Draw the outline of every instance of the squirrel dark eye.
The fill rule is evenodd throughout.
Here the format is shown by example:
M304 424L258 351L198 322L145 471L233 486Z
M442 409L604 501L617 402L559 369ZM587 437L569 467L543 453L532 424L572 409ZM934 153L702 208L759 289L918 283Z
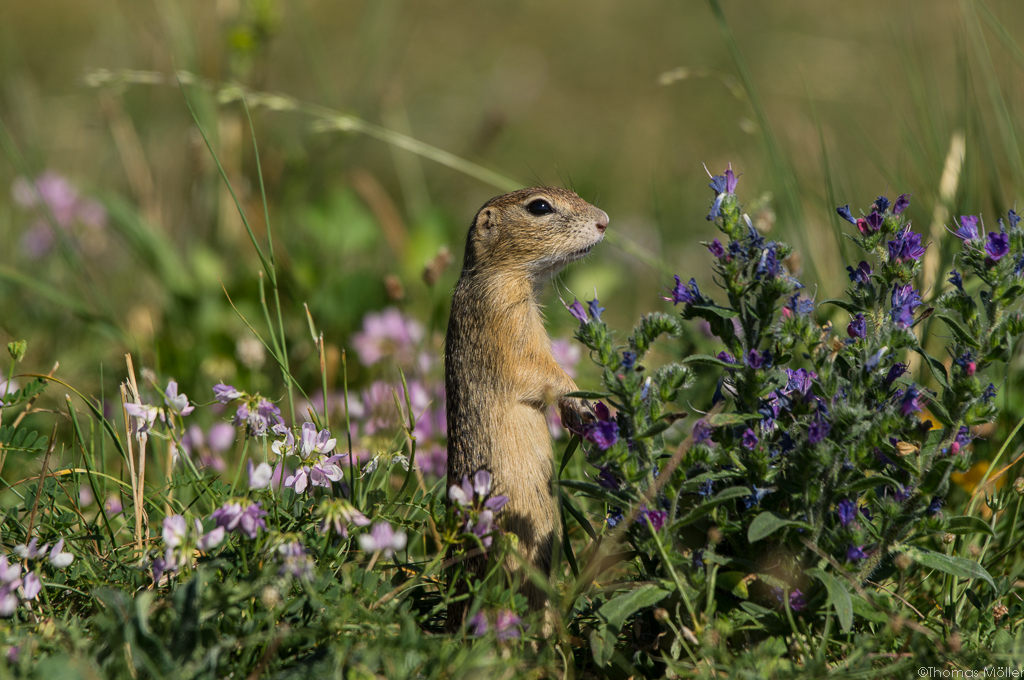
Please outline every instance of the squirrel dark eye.
M546 200L542 199L537 199L527 204L527 209L532 215L541 216L549 214L554 212L554 210Z

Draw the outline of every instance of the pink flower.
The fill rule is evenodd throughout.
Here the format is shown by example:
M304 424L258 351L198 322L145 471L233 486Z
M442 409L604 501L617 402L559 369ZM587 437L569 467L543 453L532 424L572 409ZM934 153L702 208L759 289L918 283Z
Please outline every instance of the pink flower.
M367 366L372 365L387 357L393 357L400 365L413 366L417 358L415 352L418 344L422 341L424 333L419 323L405 316L396 308L389 308L377 313L368 313L364 318L362 331L353 336L352 343L362 363Z

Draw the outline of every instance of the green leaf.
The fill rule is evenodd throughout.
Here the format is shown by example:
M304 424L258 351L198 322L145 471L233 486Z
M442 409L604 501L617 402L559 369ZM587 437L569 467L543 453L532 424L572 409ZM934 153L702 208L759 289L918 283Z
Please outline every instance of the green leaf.
M852 607L855 614L860 617L874 623L886 623L890 620L888 615L876 609L862 597L855 595L852 598Z
M692 305L687 310L690 314L706 318L705 314L710 314L725 319L730 319L738 316L738 313L732 309L712 304L707 305Z
M760 414L721 413L705 417L705 422L712 427L728 427L743 424L749 421L761 420L764 416Z
M673 531L692 523L718 506L728 501L739 498L747 497L751 495L751 490L746 487L738 486L728 488L722 491L712 498L706 501L692 510L684 517L674 523L671 528Z
M697 354L682 359L680 363L686 364L689 363L694 363L718 366L725 368L735 369L740 367L738 364L726 362L714 356L701 354Z
M749 598L748 583L750 574L743 572L732 571L718 573L715 582L716 587L726 591L739 598L745 600Z
M670 591L649 584L612 598L599 609L598 613L616 632L620 629L627 618L641 609L656 604L669 595Z
M607 392L583 391L574 391L564 395L565 397L597 400L607 398L611 396L611 393Z
M567 479L563 479L559 481L560 486L581 492L587 496L613 504L620 504L624 502L628 502L628 496L622 492L618 492L590 483Z
M635 437L639 439L647 439L667 430L673 423L666 420L659 420L654 423L648 428Z
M959 341L975 349L980 349L980 344L977 339L966 329L949 315L940 314L936 316L943 321Z
M580 438L574 434L569 442L563 455L559 471L559 476L560 478L564 470L579 446L580 442Z
M613 632L606 626L600 626L599 628L590 630L589 638L591 650L595 663L600 667L606 666L613 656L618 633Z
M921 484L920 489L922 494L926 495L934 493L948 476L948 474L953 465L954 461L950 458L938 460L928 472Z
M944 531L948 533L955 534L985 533L991 535L995 534L988 524L978 518L970 516L950 517L944 525Z
M948 376L945 367L942 362L928 354L921 346L917 346L912 349L923 358L929 367L933 375L939 383L944 389L948 389Z
M982 603L977 595L970 587L965 590L965 594L968 600L978 609L985 612L986 607Z
M782 528L789 525L795 525L807 529L813 529L813 527L805 522L787 519L769 511L765 511L758 515L751 523L748 529L748 542L753 543L762 539Z
M992 578L982 565L975 561L960 557L947 555L911 546L903 546L902 551L923 566L966 579L981 579L987 582L991 587L996 588Z
M561 495L562 505L563 509L567 510L590 537L593 541L597 538L596 533L588 519L583 514L575 505L569 497L563 492Z
M889 477L882 475L873 475L858 480L837 490L836 495L841 496L851 494L857 492L874 488L880 485L887 485L896 488L899 483Z
M865 311L853 303L849 301L841 299L826 299L821 302L820 305L830 304L841 308L851 314L856 314Z
M852 626L853 618L853 605L848 587L845 582L822 570L816 568L807 570L805 573L818 579L824 584L828 592L828 603L834 607L843 632L849 632Z

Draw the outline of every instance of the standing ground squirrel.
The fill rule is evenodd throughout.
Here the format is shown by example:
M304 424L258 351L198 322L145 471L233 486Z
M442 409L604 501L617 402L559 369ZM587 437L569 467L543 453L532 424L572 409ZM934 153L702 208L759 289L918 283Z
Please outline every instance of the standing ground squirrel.
M528 188L494 198L481 208L468 232L463 269L453 295L445 346L445 373L448 438L448 488L483 468L492 474L494 495L508 495L509 501L499 516L505 531L517 534L522 560L549 576L553 545L562 535L557 499L552 495L552 447L546 417L547 406L556 403L565 422L577 422L588 417L580 400L564 397L577 389L575 383L555 361L537 297L546 281L567 264L585 256L604 236L609 216L568 190L554 188ZM548 596L527 580L522 587L532 610L545 608ZM465 612L465 601L448 608L448 629L460 628ZM485 563L482 557L467 561L467 573L479 573ZM506 567L516 571L516 560L510 560Z

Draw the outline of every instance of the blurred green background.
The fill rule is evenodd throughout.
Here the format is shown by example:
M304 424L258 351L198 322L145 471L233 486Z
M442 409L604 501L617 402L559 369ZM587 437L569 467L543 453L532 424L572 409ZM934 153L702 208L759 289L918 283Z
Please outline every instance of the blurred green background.
M790 263L819 300L842 293L846 282L837 203L866 209L878 194L914 193L910 214L931 241L955 215L982 213L991 225L1023 192L1020 126L1024 56L1011 37L1024 35L1024 4L1011 0L721 2L544 2L232 0L205 1L11 0L0 4L0 115L6 130L0 173L0 341L29 340L25 367L44 372L60 360L59 375L88 394L113 394L128 352L202 402L219 379L271 391L281 382L226 299L222 284L248 321L265 330L257 283L258 259L172 73L178 68L218 84L237 82L257 92L280 93L324 110L274 111L273 101L251 111L262 166L293 369L310 391L319 385L319 366L302 307L304 302L328 341L328 382L339 382L338 358L368 311L393 305L443 332L448 294L457 277L466 228L479 205L502 190L480 179L364 134L327 129L334 114L347 114L449 152L519 184L569 185L608 212L615 238L561 278L560 294L590 298L595 286L613 326L626 329L640 312L665 307L657 297L674 272L713 288L706 252L697 243L715 236L706 216L712 196L704 166L718 174L731 162L757 227L798 245L799 259ZM214 89L188 85L186 91L260 239L266 238L259 176L245 112L237 102L219 103ZM17 202L16 177L58 172L86 198L100 200L108 215L99 227L77 221L43 254L27 252L40 211ZM432 289L420 275L442 246L450 247L455 261ZM574 323L550 295L548 315L556 335L569 335ZM938 261L926 265L925 299L946 286ZM165 74L161 83L124 83L125 69ZM352 381L367 381L366 371L350 360Z

